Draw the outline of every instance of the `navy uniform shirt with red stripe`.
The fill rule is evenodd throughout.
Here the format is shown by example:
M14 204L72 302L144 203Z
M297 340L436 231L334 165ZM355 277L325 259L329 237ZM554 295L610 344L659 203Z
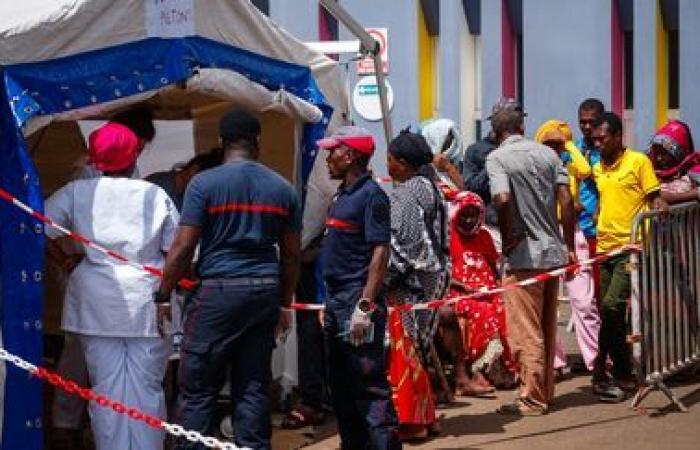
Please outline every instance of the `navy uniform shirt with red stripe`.
M377 245L388 245L390 241L390 209L388 196L367 172L349 186L341 186L330 209L326 224L326 235L324 239L322 257L325 280L329 287L353 283L364 284L366 281L373 250Z
M192 179L186 191L180 221L180 225L199 226L202 230L199 257L197 264L197 275L201 278L228 277L255 277L280 275L277 246L284 230L299 231L302 223L300 202L292 186L282 177L262 164L252 161L234 161L203 172Z

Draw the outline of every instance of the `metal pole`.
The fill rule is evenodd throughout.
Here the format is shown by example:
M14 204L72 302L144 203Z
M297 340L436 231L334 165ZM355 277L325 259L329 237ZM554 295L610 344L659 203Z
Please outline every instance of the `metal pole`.
M372 55L374 61L375 73L377 81L379 97L386 142L388 145L392 138L393 134L391 121L388 108L387 93L379 49L379 43L371 36L365 30L336 0L319 0L319 2L325 9L359 39L361 44L361 51Z

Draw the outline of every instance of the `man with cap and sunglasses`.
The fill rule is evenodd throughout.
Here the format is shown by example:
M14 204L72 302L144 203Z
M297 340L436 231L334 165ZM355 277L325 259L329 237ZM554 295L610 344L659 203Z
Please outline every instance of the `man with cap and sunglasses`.
M287 332L291 319L289 308L299 275L300 253L301 209L298 197L292 186L279 175L256 161L259 154L260 122L244 111L231 111L220 120L220 135L225 164L196 175L186 189L179 228L165 267L163 280L153 299L158 304L166 304L177 281L190 264L196 245L201 242L196 269L200 284L185 305L181 357L177 419L185 428L209 435L213 430L217 397L224 383L227 367L231 366L231 394L233 402L233 427L237 446L256 449L269 449L271 433L268 388L271 377L271 357L276 337ZM177 449L204 448L201 444L194 444L182 439L178 443ZM160 320L167 316L169 309L163 306Z
M342 449L350 450L370 448L374 450L397 449L401 447L398 437L397 421L386 376L384 339L386 324L386 308L381 288L386 271L389 256L390 232L390 209L388 197L372 178L367 166L375 148L374 138L365 129L345 125L330 137L319 141L318 146L328 151L327 162L331 178L342 181L326 220L327 233L323 243L322 255L324 278L328 293L324 325L328 342L330 381L333 405L337 417Z
M97 392L157 417L164 417L166 410L162 383L170 350L170 344L160 336L156 324L157 307L151 302L151 295L157 284L157 277L89 248L85 248L83 259L70 263L70 276L66 290L62 322L62 328L78 337L84 353L91 385ZM168 195L160 188L148 182L130 178L136 166L139 142L136 135L124 125L109 123L89 135L89 151L91 160L101 176L73 181L57 191L46 202L46 215L55 222L98 243L135 262L161 268L175 235L178 214ZM90 402L89 409L95 444L98 450L138 448L163 449L163 433ZM54 240L60 235L52 229L46 228L48 256L61 261L71 261Z

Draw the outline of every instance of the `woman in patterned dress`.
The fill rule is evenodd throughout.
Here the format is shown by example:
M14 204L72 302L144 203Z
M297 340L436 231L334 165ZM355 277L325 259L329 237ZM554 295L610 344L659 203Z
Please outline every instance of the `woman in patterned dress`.
M461 330L462 342L461 360L455 364L455 372L458 395L479 395L493 391L493 386L484 374L494 368L495 363L500 360L507 371L512 370L512 364L507 346L505 322L505 311L502 298L498 294L459 299L454 306ZM477 194L470 192L459 193L454 202L454 210L451 221L451 241L450 246L452 266L452 279L449 297L461 297L482 290L495 288L497 268L499 256L489 232L484 226L485 206L482 200Z
M387 280L390 304L395 306L389 316L389 332L391 344L389 355L389 380L392 387L394 403L399 417L401 435L404 440L422 438L437 431L435 404L428 368L439 363L435 357L433 339L437 326L437 315L433 309L412 310L400 309L402 305L411 306L444 297L449 284L449 262L448 219L443 197L430 175L422 175L422 170L432 162L432 154L423 137L404 130L400 135L391 142L388 149L388 170L396 185L390 195L391 205L391 250L389 274Z

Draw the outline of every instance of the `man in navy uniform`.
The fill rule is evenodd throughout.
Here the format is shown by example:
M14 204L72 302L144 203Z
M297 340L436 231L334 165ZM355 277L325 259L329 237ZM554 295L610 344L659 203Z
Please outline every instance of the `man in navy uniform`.
M324 326L328 342L330 381L333 404L337 417L342 450L366 449L381 450L402 448L398 436L398 421L392 402L386 374L384 341L386 322L386 308L381 289L389 257L390 231L390 209L388 197L372 178L367 166L375 148L374 138L365 130L357 127L347 126L339 129L334 135L318 142L319 147L328 150L327 162L331 178L342 181L326 221L327 231L323 244L322 256L325 282L328 290Z
M231 393L233 400L233 426L237 445L255 449L269 449L271 432L267 389L271 376L271 357L276 333L288 329L291 315L287 309L280 314L280 306L289 307L299 277L301 213L298 197L290 184L280 176L256 161L259 151L260 122L243 111L231 111L220 121L220 134L225 164L196 175L186 190L180 221L175 240L167 257L163 280L153 299L158 305L159 323L169 314L169 298L178 278L189 265L196 245L201 240L196 271L201 283L184 307L184 334L181 347L180 388L177 416L181 425L188 429L211 435L217 397L223 385L227 367L231 364ZM176 448L205 448L200 444L189 443L182 439Z

